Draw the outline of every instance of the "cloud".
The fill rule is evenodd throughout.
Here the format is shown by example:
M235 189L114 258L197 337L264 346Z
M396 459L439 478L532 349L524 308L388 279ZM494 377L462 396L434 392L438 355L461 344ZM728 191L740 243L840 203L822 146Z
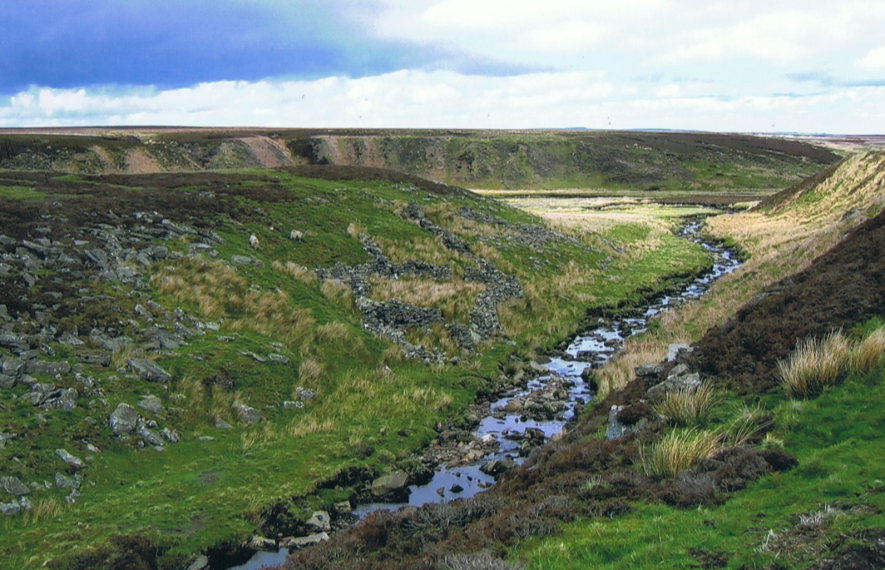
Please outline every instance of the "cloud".
M503 77L476 76L449 71L404 70L360 78L332 77L310 80L219 81L182 88L70 89L34 88L18 93L0 105L0 126L145 125L396 128L549 128L583 126L594 128L660 128L735 131L885 132L885 114L879 102L885 98L885 86L845 87L829 93L725 96L706 95L691 82L616 83L603 74L580 72L552 72Z
M885 71L885 44L883 46L869 50L863 57L855 61L855 64L858 68L869 71Z

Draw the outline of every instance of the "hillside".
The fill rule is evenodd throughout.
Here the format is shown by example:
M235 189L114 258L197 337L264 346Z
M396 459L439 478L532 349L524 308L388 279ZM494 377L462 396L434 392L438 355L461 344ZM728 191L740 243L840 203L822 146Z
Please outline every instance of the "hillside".
M34 131L6 131L0 134L0 169L47 170L89 174L169 172L232 168L263 168L311 164L380 167L470 188L559 188L626 189L651 192L709 192L757 196L779 190L817 172L822 166L833 163L839 156L824 148L796 140L710 133L648 132L521 131L305 130L133 129L111 130L81 129Z
M718 282L706 298L669 313L595 375L607 395L591 404L568 435L534 452L523 467L506 473L495 488L471 500L379 514L329 542L291 557L288 568L435 568L441 559L450 568L749 568L881 568L885 561L882 481L885 475L879 459L885 451L881 410L885 373L885 301L882 297L885 153L865 153L853 156L813 182L788 191L755 211L712 219L710 229L739 242L750 257L745 266ZM796 348L806 337L822 339L841 327L845 335L824 342L823 362L836 363L828 386L819 391L789 395L779 384L777 361L796 367L804 362ZM699 340L692 350L667 362L667 345L676 340ZM614 425L624 437L609 436Z
M334 513L335 526L347 525L354 502L368 500L355 491L390 473L406 473L401 485L425 476L434 463L412 453L446 433L454 453L474 450L468 429L476 420L471 404L529 379L531 359L583 325L587 306L610 307L665 288L710 264L704 249L672 234L667 224L651 229L627 220L597 232L550 228L539 218L465 190L393 172L362 168L309 166L279 170L97 175L0 171L0 279L3 295L0 305L0 459L2 463L0 558L13 568L185 567L202 551L220 568L242 555L251 536L298 537L316 532L315 511Z

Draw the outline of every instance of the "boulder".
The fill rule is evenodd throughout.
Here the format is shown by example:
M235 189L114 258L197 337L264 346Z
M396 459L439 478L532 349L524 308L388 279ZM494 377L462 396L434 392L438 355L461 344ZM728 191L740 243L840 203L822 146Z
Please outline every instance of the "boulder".
M409 492L408 487L408 475L405 471L397 470L381 476L375 479L370 486L370 490L372 494L378 497L389 497L393 500L403 500L408 497Z
M71 364L65 361L54 362L31 360L25 366L25 373L32 374L54 376L64 374L68 374L71 370Z
M329 513L325 511L315 511L312 515L305 523L309 531L316 532L331 531L331 519Z
M119 436L131 433L136 430L140 419L138 413L128 404L124 403L120 403L109 417L109 424L114 434Z
M0 503L0 514L7 516L12 516L18 514L22 511L21 505L17 502L11 502L9 503Z
M205 555L199 555L187 568L187 570L206 570L210 567L209 564L209 558Z
M646 391L645 398L651 401L657 401L661 399L669 392L696 389L701 383L700 375L697 373L689 373L676 376L671 375L664 381L653 386Z
M257 551L273 551L277 550L277 546L275 540L265 537L258 536L256 535L245 544L246 548Z
M245 405L237 405L237 411L241 419L247 423L256 424L262 422L262 417L259 412L255 409L249 406Z
M609 412L608 425L606 436L607 440L619 439L637 431L644 426L646 420L642 419L634 424L626 424L620 421L618 417L619 414L626 406L612 405Z
M165 441L155 432L145 427L138 430L138 435L146 444L154 446L161 447L165 445Z
M164 427L160 434L171 443L175 443L179 442L181 438L179 434L176 430L168 428L169 427Z
M78 395L77 389L72 388L54 390L48 393L45 399L39 405L41 408L47 410L56 409L64 411L70 411L78 407L76 402Z
M73 455L64 449L56 449L56 455L73 468L76 469L83 469L86 465L83 460Z
M141 408L155 414L160 414L163 410L162 400L159 397L152 395L144 395L139 401L137 405Z
M675 362L681 351L686 351L690 350L690 346L685 343L675 343L669 345L668 347L667 362Z
M480 471L496 478L503 473L516 467L517 465L515 461L511 459L504 459L502 460L493 460L486 463L480 467Z
M7 476L5 477L0 477L0 490L15 496L22 496L30 493L30 489L16 477L12 476Z
M56 473L54 477L55 484L57 488L79 489L80 485L80 481L75 478L69 477L61 473Z
M300 549L308 546L312 546L328 540L330 538L327 532L323 532L302 537L290 537L284 538L281 542L281 546L291 549Z
M138 376L144 380L152 382L165 383L171 382L173 378L168 372L151 360L139 358L128 359L128 365Z
M5 389L13 388L16 382L16 377L9 375L0 373L0 388Z

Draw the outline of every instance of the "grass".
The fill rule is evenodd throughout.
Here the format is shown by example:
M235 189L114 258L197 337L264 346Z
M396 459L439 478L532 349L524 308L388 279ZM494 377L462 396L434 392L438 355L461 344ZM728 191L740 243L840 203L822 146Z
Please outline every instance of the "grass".
M885 468L879 459L885 451L885 440L880 436L885 425L879 404L885 396L885 368L880 364L864 373L851 372L843 385L831 388L814 400L795 402L777 396L763 400L777 427L777 437L799 460L799 468L767 476L720 506L683 510L659 504L636 504L633 512L615 519L589 519L565 525L561 533L547 540L532 540L518 547L515 556L527 563L527 568L684 568L703 564L705 560L717 559L724 568L758 567L805 568L831 548L832 542L860 544L858 539L871 533L878 537L885 526L885 496L882 492ZM684 431L674 431L671 440L688 440ZM668 464L661 459L661 471Z
M189 555L225 541L236 542L259 531L261 511L292 496L314 508L329 508L333 502L348 498L348 489L316 490L316 484L357 463L381 471L435 437L434 426L460 420L480 389L499 378L507 363L545 349L582 325L586 303L608 305L666 285L672 275L698 271L707 260L700 249L668 234L663 224L646 233L638 226L606 236L587 226L567 230L571 238L532 243L512 238L514 230L502 225L476 223L457 214L462 207L520 224L541 224L535 215L471 195L439 195L397 182L320 180L264 171L226 175L168 190L162 185L187 183L193 175L168 178L143 177L130 197L122 176L107 194L121 201L106 209L122 216L140 200L163 195L154 207L169 215L176 195L188 200L208 186L227 189L223 210L200 212L200 219L223 239L212 256L169 259L149 267L148 288L136 295L112 284L90 284L105 297L93 316L134 336L149 324L134 312L135 303L156 302L158 323L176 308L213 327L203 329L184 346L149 354L176 379L168 387L149 383L115 369L139 351L120 350L111 368L84 365L84 373L94 377L105 399L69 412L47 412L41 421L24 401L0 410L0 422L16 433L30 435L7 442L0 459L26 481L50 479L57 466L52 450L63 446L83 454L71 441L90 441L103 451L92 455L81 497L56 514L49 501L37 520L0 520L0 555L15 568L61 563L92 545L106 544L114 534L144 535L167 549L161 558L166 567L184 566ZM440 240L397 213L408 201L417 201L434 223L460 236L475 254L488 257L519 278L529 293L498 308L506 325L505 335L487 342L472 356L455 347L442 323L426 332L409 331L410 337L459 357L460 365L429 365L404 359L398 346L365 332L348 284L318 278L312 268L364 263L368 258L359 240L362 233L395 252L397 262L412 259L451 264L455 276L449 283L412 278L376 283L376 293L442 309L448 321L464 321L478 286L462 279L463 271L477 263L471 256L451 253ZM119 402L130 403L144 416L181 433L182 441L161 452L136 448L111 436L104 420ZM165 410L156 416L136 407L144 394L160 396ZM263 420L255 426L244 422L236 409L244 404L258 410ZM298 386L317 391L299 407L282 407L282 401L299 400ZM64 501L59 490L40 490L32 500ZM69 315L70 325L92 329L91 315ZM185 253L195 237L167 242L171 250ZM259 263L238 266L228 262L233 255L252 255ZM52 199L64 200L65 180L53 180ZM287 237L291 226L305 231L305 241L296 243ZM58 358L73 358L73 348L53 344ZM262 246L254 251L247 243L251 232L259 237ZM360 459L352 451L357 446L373 452ZM216 420L225 420L232 429L216 428ZM105 188L98 177L88 188ZM610 280L612 272L624 274L623 279Z
M668 421L676 425L691 426L705 423L711 416L719 398L718 392L713 384L706 382L694 387L667 392L662 399L654 408L656 412L666 417Z
M10 186L0 185L0 198L14 200L22 200L26 199L31 200L42 199L46 195L29 186Z
M671 430L659 441L642 450L641 457L642 466L647 475L657 477L670 477L675 476L716 452L720 447L721 440L720 435L714 432L690 428Z

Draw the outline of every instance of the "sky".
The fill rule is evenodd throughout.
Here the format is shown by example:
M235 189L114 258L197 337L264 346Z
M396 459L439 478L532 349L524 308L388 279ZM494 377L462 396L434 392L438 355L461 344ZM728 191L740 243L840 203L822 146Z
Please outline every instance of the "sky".
M549 0L526 2L518 0L1 0L0 13L0 127L151 125L363 128L503 128L677 129L714 131L885 134L885 0Z

